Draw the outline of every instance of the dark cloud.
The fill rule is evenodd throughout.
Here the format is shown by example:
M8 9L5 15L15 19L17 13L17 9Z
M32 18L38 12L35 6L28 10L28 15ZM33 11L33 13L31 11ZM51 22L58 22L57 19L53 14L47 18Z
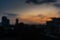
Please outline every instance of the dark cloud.
M6 14L9 16L17 16L17 14L9 13L11 14Z
M35 4L40 4L52 2L56 2L56 0L27 0L26 3L31 3L31 2Z
M55 6L60 7L60 4L55 4Z
M11 20L17 17L19 15L12 13L8 13L6 14L7 18L11 18Z
M18 15L14 13L2 13L1 16L13 17L16 17Z

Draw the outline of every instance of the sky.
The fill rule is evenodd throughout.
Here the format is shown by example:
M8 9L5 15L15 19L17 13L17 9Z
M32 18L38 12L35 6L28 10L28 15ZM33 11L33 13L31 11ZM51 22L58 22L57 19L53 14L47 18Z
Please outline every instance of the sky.
M30 0L0 0L0 22L1 20L2 15L3 16L7 16L8 19L10 19L10 21L12 24L15 23L15 19L18 18L20 22L29 23L29 24L31 23L35 24L34 23L40 24L38 23L46 23L43 21L47 21L50 20L50 17L60 17L59 14L60 16L60 0L52 0L54 1L50 0L36 0L38 1Z

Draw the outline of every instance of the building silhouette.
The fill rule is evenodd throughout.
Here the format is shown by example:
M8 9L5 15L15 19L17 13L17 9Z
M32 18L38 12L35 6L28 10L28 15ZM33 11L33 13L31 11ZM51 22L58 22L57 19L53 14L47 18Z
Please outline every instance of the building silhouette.
M60 18L52 18L52 21L47 21L47 32L51 34L51 33L54 34L58 34L60 31L60 25L59 27L60 23Z
M18 25L19 23L19 19L17 17L15 25Z
M6 26L10 25L10 23L9 18L8 20L6 16L3 16L2 19L2 23L1 21L2 26Z
M60 18L52 18L54 23L58 25L60 25Z
M45 39L49 39L49 40L51 39L54 38L54 39L56 38L55 36L56 36L56 33L57 35L60 35L59 31L60 32L60 18L52 18L52 21L47 21L47 24L45 25L38 24L37 26L36 24L32 24L32 25L31 24L29 25L29 24L25 24L22 22L19 23L19 20L17 18L15 23L15 25L12 25L10 24L10 20L7 17L4 16L2 17L2 21L1 21L2 27L0 26L0 35L2 34L3 36L2 37L4 37L4 35L9 35L7 37L9 37L10 40L10 37L14 37L18 39L21 37L22 39L39 39L39 40L42 39L43 40L44 39L45 40ZM51 33L53 36L52 37L50 36ZM46 34L49 34L49 35L46 35ZM60 39L60 36L58 37ZM1 37L1 36L0 36ZM50 38L51 37L51 38ZM50 38L50 39L49 38ZM21 39L20 40L21 40Z

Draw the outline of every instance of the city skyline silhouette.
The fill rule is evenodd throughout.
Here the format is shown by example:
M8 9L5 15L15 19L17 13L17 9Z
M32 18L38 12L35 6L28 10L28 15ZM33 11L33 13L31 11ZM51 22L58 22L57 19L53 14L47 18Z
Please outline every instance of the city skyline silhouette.
M11 36L14 36L15 35L18 36L18 35L21 36L20 38L20 40L21 38L28 39L29 37L31 39L33 38L33 39L41 39L41 40L47 39L49 37L49 39L48 40L53 38L53 39L60 39L59 37L60 37L60 18L52 18L53 20L52 21L48 21L46 22L46 25L41 25L41 24L36 25L36 24L31 24L30 26L29 24L25 24L22 22L19 23L19 20L17 18L15 23L15 25L11 25L8 18L6 16L2 16L2 21L0 26L0 31L1 33L0 33L2 37L4 35L10 36L11 35ZM24 34L25 36L24 37L22 36ZM43 36L42 38L39 38L40 37ZM38 36L38 35L41 35L41 36ZM30 37L30 36L33 36L33 37ZM46 36L46 38L44 36ZM35 34L33 35L33 34ZM53 36L55 36L53 37ZM26 37L28 37L26 38ZM45 38L43 39L43 38ZM33 32L32 31L33 31ZM1 33L2 33L2 34ZM32 34L31 34L32 33ZM37 33L37 34L36 34ZM17 34L17 35L16 34ZM29 34L30 34L30 35ZM29 35L29 36L28 36ZM17 37L16 38L17 38Z
M0 40L60 40L60 0L0 0Z

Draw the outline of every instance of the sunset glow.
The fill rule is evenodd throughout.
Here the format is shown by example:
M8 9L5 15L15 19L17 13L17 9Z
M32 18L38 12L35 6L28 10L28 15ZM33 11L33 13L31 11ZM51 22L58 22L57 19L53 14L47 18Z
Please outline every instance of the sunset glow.
M25 17L27 16L20 18L25 22L31 22L32 24L32 22L36 24L41 24L39 23L43 24L47 22L45 21L49 21L53 20L49 17L44 17L42 18L38 16L34 16L28 17L29 16Z
M28 23L33 23L38 24L42 23L40 24L45 23L47 22L45 21L51 21L52 20L51 17L60 17L59 14L59 9L51 5L45 4L46 5L37 6L33 6L33 8L29 8L22 12L20 13L23 13L18 15L18 16L21 20L20 21Z
M36 0L37 3L35 3L35 0L7 0L5 1L5 0L0 0L1 7L0 7L0 22L1 22L1 18L2 16L5 16L10 19L10 22L11 24L14 24L16 20L15 19L18 18L19 19L19 22L28 23L30 24L33 23L34 24L35 23L39 24L39 23L45 23L45 21L48 21L51 20L51 17L56 17L57 18L57 17L60 17L60 0ZM26 2L26 1L29 1L29 2ZM37 1L38 1L38 2ZM39 2L40 2L40 3Z

